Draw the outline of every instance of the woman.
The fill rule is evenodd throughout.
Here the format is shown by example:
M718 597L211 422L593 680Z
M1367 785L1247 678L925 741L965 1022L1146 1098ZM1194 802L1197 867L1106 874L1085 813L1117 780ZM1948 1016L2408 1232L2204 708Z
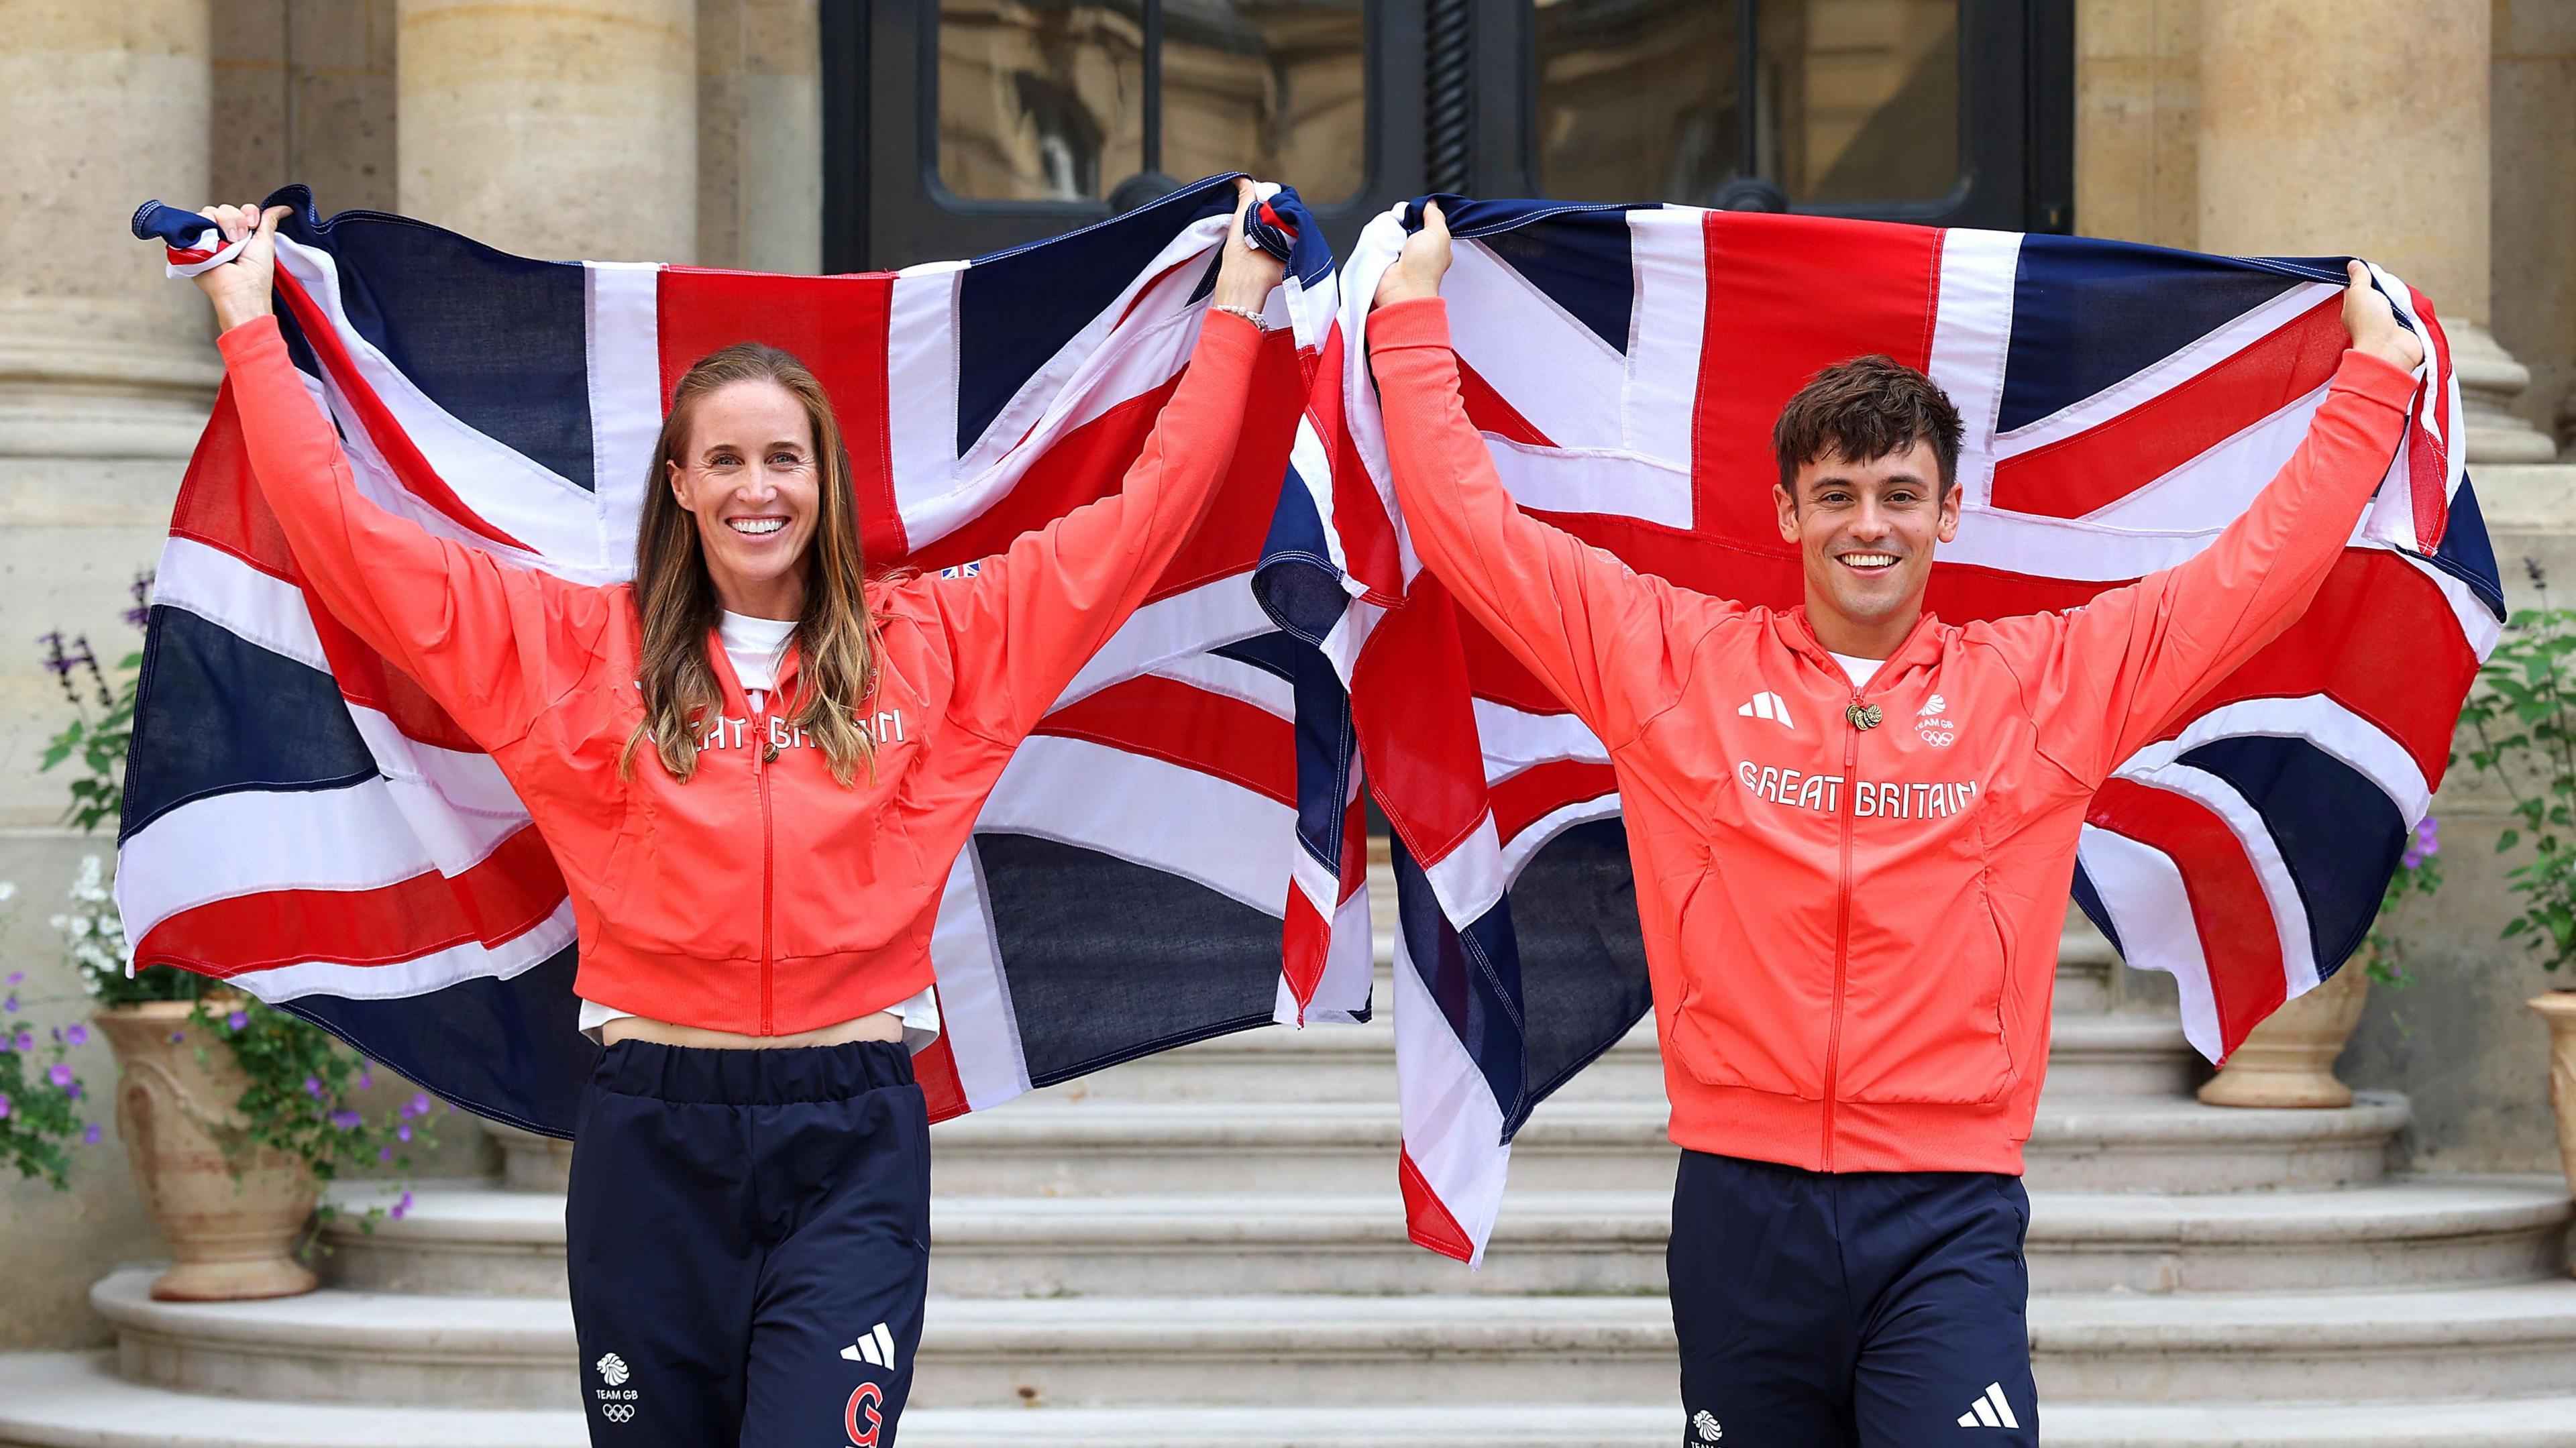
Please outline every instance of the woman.
M1230 461L1278 263L1243 238L1247 181L1188 372L1118 493L1078 510L959 576L864 579L850 466L826 395L795 358L752 343L714 353L680 380L656 448L631 585L584 588L435 537L358 494L330 423L312 403L269 310L278 209L208 208L227 241L251 238L235 261L203 273L253 469L311 586L333 613L421 685L500 763L562 869L578 923L583 1021L608 1047L581 1104L567 1213L571 1288L591 1433L602 1444L892 1443L922 1322L928 1233L927 1121L903 1033L935 1028L928 946L948 870L1012 749L1134 608L1196 526Z

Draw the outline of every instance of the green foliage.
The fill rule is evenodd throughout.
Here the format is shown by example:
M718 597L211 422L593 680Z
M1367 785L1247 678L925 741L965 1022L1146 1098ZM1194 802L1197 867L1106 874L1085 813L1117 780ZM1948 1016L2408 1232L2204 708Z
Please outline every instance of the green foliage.
M373 1086L373 1069L309 1022L237 995L211 994L200 1001L190 1020L203 1052L218 1043L230 1051L250 1082L235 1106L245 1124L225 1148L233 1156L268 1146L301 1158L321 1182L333 1181L344 1169L382 1163L408 1173L414 1149L435 1145L431 1114L446 1108L423 1093L370 1119L351 1102L352 1093Z
M59 1190L66 1187L74 1141L96 1142L99 1129L83 1120L79 1105L86 1089L65 1060L69 1048L86 1041L86 1026L51 1027L42 1039L23 1014L30 1002L21 998L24 972L10 972L0 984L0 1165L14 1167L21 1177L45 1180ZM15 886L0 881L0 906L13 899Z
M2571 671L2571 654L2576 654L2576 611L2546 607L2515 612L2479 678L2483 688L2471 697L2461 716L2478 741L2467 757L2476 769L2493 777L2507 792L2518 828L2506 828L2498 842L2499 853L2521 851L2524 862L2509 871L2510 889L2522 897L2522 908L2500 932L2505 940L2519 939L2552 972L2576 958L2576 671Z

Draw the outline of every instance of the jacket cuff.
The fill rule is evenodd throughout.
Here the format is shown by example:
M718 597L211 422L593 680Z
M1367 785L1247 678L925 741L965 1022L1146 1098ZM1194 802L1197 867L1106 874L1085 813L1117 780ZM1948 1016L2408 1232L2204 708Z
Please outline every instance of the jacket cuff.
M229 368L252 358L270 347L283 348L283 337L274 314L266 314L241 323L221 333L217 339L217 345Z
M1445 299L1435 296L1401 301L1378 308L1369 315L1366 341L1372 353L1410 347L1422 347L1452 350Z
M2351 393L2380 403L2402 413L2411 408L2416 392L2416 380L2412 374L2378 355L2349 348L2344 352L2331 384L2332 390Z

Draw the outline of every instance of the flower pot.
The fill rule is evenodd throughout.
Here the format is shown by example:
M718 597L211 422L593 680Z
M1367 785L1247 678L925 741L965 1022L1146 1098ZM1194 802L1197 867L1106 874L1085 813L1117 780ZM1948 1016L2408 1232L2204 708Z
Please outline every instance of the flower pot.
M2368 992L2366 948L2323 984L2281 1007L2252 1031L2215 1076L2198 1090L2199 1101L2214 1106L2280 1108L2338 1108L2350 1105L2354 1092L2334 1075L2333 1067L2360 1020Z
M228 1158L222 1146L242 1125L234 1107L248 1083L228 1049L194 1026L190 1002L150 1002L104 1010L94 1019L119 1061L117 1121L148 1210L171 1250L175 1265L152 1283L151 1295L164 1300L228 1300L292 1295L313 1290L318 1277L292 1255L319 1197L317 1185L303 1160L273 1148L244 1149Z
M2554 989L2527 1002L2528 1007L2543 1018L2551 1032L2550 1099L2555 1112L2562 1165L2572 1190L2576 1190L2576 990Z

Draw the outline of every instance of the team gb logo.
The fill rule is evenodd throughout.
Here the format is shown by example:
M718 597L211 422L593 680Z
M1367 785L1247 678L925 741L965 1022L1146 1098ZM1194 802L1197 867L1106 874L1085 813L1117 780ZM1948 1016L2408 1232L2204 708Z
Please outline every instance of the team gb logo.
M1919 736L1929 745L1945 749L1954 743L1958 733L1958 722L1946 716L1946 703L1940 695L1934 694L1919 713L1915 726Z

